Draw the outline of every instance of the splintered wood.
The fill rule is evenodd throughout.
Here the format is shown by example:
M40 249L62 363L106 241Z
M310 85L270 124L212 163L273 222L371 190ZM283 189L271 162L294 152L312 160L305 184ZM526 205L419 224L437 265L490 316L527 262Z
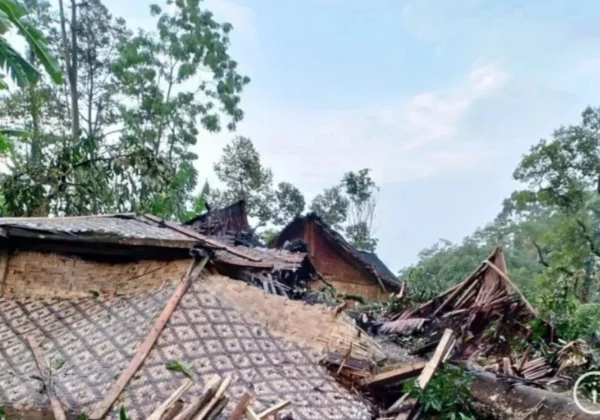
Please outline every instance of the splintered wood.
M500 362L502 358L511 353L509 338L525 340L530 333L526 325L537 316L537 312L507 275L503 251L498 247L490 257L480 264L464 281L417 308L406 311L398 317L393 317L388 321L383 323L380 329L381 333L412 335L417 334L421 337L427 338L429 342L423 346L422 351L427 352L438 342L441 332L446 328L450 328L460 334L454 346L465 359L472 359L476 356L491 357L498 357Z

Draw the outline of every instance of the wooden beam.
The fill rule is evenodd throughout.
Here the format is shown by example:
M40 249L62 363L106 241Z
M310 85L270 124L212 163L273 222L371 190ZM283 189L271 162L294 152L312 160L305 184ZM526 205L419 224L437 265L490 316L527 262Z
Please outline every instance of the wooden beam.
M193 383L192 379L186 378L186 381L166 400L146 419L149 420L160 420L163 415L192 385Z
M151 350L181 299L186 292L191 282L191 275L197 264L200 272L204 267L208 261L208 257L204 257L199 264L195 259L190 264L188 270L184 277L175 290L163 310L150 330L144 341L139 346L133 358L127 367L122 373L110 390L105 399L98 404L90 416L91 420L99 420L105 416L130 380L140 367Z
M178 224L164 220L152 215L145 215L144 217L158 224L163 224L169 228L178 232L196 239L217 249L225 250L233 254L251 261L262 262L262 258L255 257L244 253L236 249L225 244L210 238L195 231L194 230Z
M366 386L380 386L400 382L412 377L414 377L420 374L426 366L425 362L421 363L418 363L381 373L366 379L361 382L361 385Z
M0 252L0 298L3 294L4 285L9 263L10 257L10 250L5 246Z
M256 415L262 420L268 417L276 414L290 405L292 403L289 401L282 401L258 414Z
M520 297L530 312L535 316L539 315L538 314L537 310L534 308L520 290L500 268L490 261L485 261L486 264L494 270L512 287L515 292L519 294Z
M247 408L250 404L252 400L252 395L246 392L242 397L234 409L229 418L229 420L242 420Z
M202 394L187 406L174 420L189 420L193 419L196 413L214 396L222 382L222 379L218 376L213 376L207 383L204 388Z
M435 372L446 355L450 346L451 346L454 339L454 333L451 329L446 329L431 359L427 363L418 379L418 383L421 388L424 389L435 373Z
M201 408L200 412L195 415L194 420L205 420L218 403L221 398L225 393L227 389L233 380L233 375L227 375L223 380L220 385L215 394L212 398L205 406Z
M42 349L33 336L28 336L27 341L32 352L41 377L48 395L53 412L55 420L66 420L66 415L60 402L54 393L53 386L51 382L51 374L46 363L46 357Z

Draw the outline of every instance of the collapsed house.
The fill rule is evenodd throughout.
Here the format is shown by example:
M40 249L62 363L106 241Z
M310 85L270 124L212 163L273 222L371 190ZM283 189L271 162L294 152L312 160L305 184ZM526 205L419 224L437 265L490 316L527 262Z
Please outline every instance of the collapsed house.
M293 252L282 249L270 249L264 246L251 231L248 223L245 200L241 200L223 208L209 210L188 221L183 225L201 234L206 235L230 246L229 251L216 251L215 256L215 265L219 272L228 276L245 281L258 287L269 293L294 298L301 298L309 288L308 283L319 276L307 256L306 252ZM237 253L230 252L233 248Z
M311 283L311 287L316 290L320 289L326 284L330 284L340 293L362 297L367 300L386 300L392 292L397 292L401 287L401 283L396 277L374 253L357 250L317 215L311 212L307 216L298 217L285 227L269 246L273 248L286 248L300 240L306 244L309 260L322 277L322 279Z
M493 253L462 282L450 288L433 299L417 307L396 315L382 325L380 331L384 333L406 334L426 338L426 342L423 346L424 351L433 347L437 344L445 328L450 328L461 337L460 343L461 353L464 358L473 359L480 357L490 357L511 354L511 345L520 344L531 337L531 332L527 325L538 315L535 309L508 276L504 255L501 248L496 248Z
M218 274L215 269L220 264L264 263L258 254L246 254L239 249L184 227L149 216L119 215L40 219L0 219L0 400L8 415L42 418L51 411L64 410L70 419L82 413L93 419L119 417L119 409L124 406L130 419L147 419L169 399L177 400L184 412L203 396L210 378L215 375L229 377L232 385L219 387L219 399L213 402L227 414L237 410L238 401L250 393L253 398L247 410L274 412L269 407L276 403L295 419L370 419L370 409L361 399L338 386L317 363L322 351L335 349L362 358L372 357L378 351L368 338L338 312L320 305L309 305L280 296L267 295L257 288ZM190 365L194 380L182 402L172 396L187 380L185 376L166 367L176 362Z

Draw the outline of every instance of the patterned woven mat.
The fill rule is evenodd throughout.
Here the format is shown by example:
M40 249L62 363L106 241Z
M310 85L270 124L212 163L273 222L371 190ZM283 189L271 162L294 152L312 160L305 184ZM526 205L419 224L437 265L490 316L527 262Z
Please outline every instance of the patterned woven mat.
M183 382L182 375L165 369L168 362L178 360L191 364L198 375L198 382L184 395L187 400L199 394L204 383L214 374L224 375L231 372L235 381L228 391L230 402L224 413L230 412L245 391L255 396L254 409L260 411L283 399L291 400L294 419L370 419L370 412L366 405L340 387L316 362L316 355L307 347L291 341L272 337L267 330L209 293L198 279L194 282L183 298L147 359L115 404L109 418L117 418L118 409L124 404L131 419L144 419ZM23 302L0 300L0 399L4 405L19 408L48 409L49 403L40 381L36 366L25 340L26 334L33 334L43 347L54 369L52 378L61 401L74 412L89 412L107 393L111 386L128 363L173 291L174 286L167 286L159 291L134 297L105 300L97 299L70 301Z

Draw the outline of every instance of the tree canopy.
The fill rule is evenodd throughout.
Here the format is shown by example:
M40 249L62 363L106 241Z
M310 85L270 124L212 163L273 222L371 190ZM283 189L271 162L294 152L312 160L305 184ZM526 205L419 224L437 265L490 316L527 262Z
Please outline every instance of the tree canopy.
M66 84L57 85L42 77L35 86L10 93L0 99L0 120L23 127L27 134L18 140L9 155L8 168L0 178L4 214L18 216L63 215L124 212L149 212L169 218L183 218L193 203L198 174L194 164L197 157L191 150L202 131L234 130L244 115L240 107L241 92L250 79L238 72L237 63L228 53L232 25L218 22L200 0L167 1L168 8L153 4L147 13L155 19L155 29L150 32L128 27L123 19L113 16L100 0L59 2L57 8L42 0L26 0L32 24L47 36L49 50L57 57L60 68L66 76Z

